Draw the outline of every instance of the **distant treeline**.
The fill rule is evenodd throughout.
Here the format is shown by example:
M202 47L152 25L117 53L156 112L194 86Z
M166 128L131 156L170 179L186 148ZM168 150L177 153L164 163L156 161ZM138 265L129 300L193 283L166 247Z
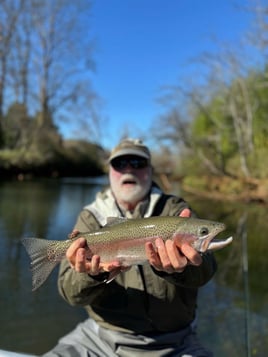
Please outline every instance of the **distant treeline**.
M63 140L52 120L47 119L45 122L39 120L40 114L38 114L34 117L29 116L24 105L17 103L13 103L3 118L0 158L0 171L1 177L8 176L15 176L19 177L32 176L51 176L55 177L62 176L95 176L103 174L103 161L105 158L105 152L99 145L81 140Z

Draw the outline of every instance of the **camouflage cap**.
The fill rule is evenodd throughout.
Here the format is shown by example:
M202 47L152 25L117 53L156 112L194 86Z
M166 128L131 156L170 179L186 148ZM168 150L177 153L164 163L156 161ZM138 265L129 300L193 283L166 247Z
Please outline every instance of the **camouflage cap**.
M127 155L132 155L139 156L145 158L149 160L151 159L151 155L149 150L148 147L143 144L142 140L138 139L124 139L113 149L110 156L107 162L111 162L114 158Z

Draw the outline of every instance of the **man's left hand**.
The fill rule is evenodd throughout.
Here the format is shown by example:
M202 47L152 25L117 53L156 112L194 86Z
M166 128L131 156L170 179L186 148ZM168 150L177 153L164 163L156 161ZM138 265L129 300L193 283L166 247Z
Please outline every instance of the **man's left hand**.
M173 241L169 239L164 242L160 237L155 240L155 245L149 242L145 244L146 254L150 264L157 270L166 272L168 273L183 272L185 268L189 265L193 265L197 266L202 263L202 258L200 254L192 247L188 243L184 243L178 248ZM180 217L190 217L192 212L188 209L184 209L180 214Z

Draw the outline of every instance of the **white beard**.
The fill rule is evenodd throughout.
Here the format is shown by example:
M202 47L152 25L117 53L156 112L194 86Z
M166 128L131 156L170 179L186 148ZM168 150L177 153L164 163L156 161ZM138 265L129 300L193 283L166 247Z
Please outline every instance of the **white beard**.
M124 174L119 182L110 178L111 186L112 191L116 198L119 204L136 205L140 201L144 199L150 190L151 186L151 180L149 176L142 183L135 175L129 174Z

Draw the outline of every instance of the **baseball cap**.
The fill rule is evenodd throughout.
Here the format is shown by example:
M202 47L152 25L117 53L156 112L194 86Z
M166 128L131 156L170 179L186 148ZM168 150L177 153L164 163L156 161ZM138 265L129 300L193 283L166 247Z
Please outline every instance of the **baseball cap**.
M143 144L142 140L138 139L123 139L111 152L111 154L108 160L108 162L118 157L126 155L133 155L142 157L147 159L150 160L151 158L150 149L149 151L148 147Z

